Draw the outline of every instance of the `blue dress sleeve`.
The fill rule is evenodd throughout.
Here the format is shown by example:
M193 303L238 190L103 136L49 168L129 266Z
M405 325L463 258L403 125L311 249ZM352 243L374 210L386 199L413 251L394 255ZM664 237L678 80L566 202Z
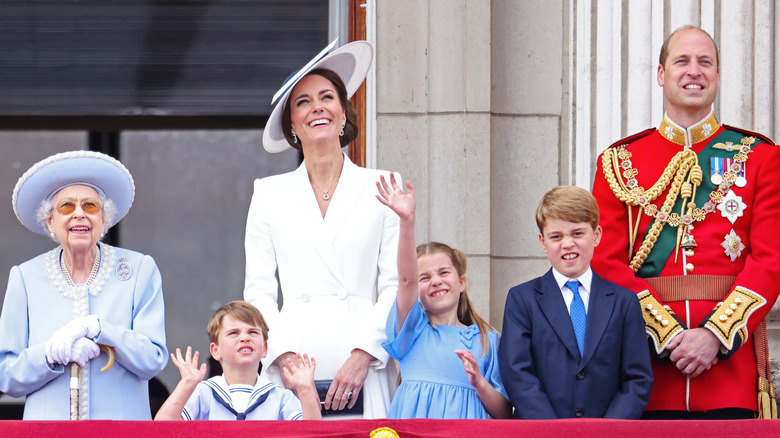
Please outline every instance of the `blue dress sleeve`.
M382 344L383 348L387 351L390 356L397 360L401 360L406 356L413 346L415 342L429 323L427 314L423 310L419 301L415 301L400 331L396 334L397 303L394 303L389 313L386 325L386 333L388 342Z
M483 370L483 374L486 379L507 401L509 398L504 387L499 370L498 348L500 340L500 335L494 331L490 331L488 334L488 338L490 342L490 348L485 363L485 369Z

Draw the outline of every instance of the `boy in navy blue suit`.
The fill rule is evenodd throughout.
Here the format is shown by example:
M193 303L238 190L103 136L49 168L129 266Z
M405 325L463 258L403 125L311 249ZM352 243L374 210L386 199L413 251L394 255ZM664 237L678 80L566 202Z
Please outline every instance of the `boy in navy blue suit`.
M602 231L599 225L599 211L595 198L586 190L571 186L560 186L546 193L536 210L536 221L540 231L539 240L552 266L545 275L510 289L507 297L499 355L501 375L514 410L514 419L541 419L579 417L596 417L630 419L639 418L647 404L653 380L643 318L637 297L633 292L601 278L589 267L594 250L599 243Z

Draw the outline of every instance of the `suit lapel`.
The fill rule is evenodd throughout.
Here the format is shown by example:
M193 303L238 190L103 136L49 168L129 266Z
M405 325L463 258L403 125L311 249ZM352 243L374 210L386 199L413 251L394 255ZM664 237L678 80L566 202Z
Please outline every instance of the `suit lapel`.
M537 294L537 301L544 315L561 341L573 357L579 359L580 355L570 317L565 303L563 297L551 270L545 274L536 290ZM587 336L586 338L586 347L587 345Z
M358 173L358 169L345 154L344 161L344 165L333 197L328 208L323 222L324 226L323 232L333 240L337 239L339 233L357 205L362 191L366 189L367 184L361 184L361 179Z
M587 321L583 360L581 365L584 366L591 358L610 320L615 304L615 292L607 282L593 272L587 316Z
M306 224L304 232L308 233L314 249L326 268L342 286L346 285L342 272L338 263L340 259L335 250L333 244L336 237L331 226L327 225L320 212L315 195L311 187L304 161L296 171L289 204L292 208L296 208ZM328 207L326 217L327 219L334 209L334 203Z

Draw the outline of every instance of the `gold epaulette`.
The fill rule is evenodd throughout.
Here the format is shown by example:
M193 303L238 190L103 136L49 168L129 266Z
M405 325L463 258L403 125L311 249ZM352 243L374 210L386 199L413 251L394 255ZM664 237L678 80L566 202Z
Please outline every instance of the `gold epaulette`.
M663 351L670 340L678 333L685 329L668 306L661 305L660 302L648 291L646 290L637 294L643 313L645 324L646 332L653 341L656 350L656 354L660 355Z
M737 286L726 298L723 302L718 304L706 321L704 325L714 333L729 352L736 347L743 345L748 338L747 327L748 320L754 311L766 304L766 299L754 292L742 286Z

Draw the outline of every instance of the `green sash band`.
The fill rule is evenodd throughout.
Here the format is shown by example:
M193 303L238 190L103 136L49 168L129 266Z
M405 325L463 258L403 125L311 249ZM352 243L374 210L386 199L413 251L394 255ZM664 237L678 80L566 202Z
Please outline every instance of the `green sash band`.
M738 153L744 135L735 131L725 130L719 135L713 138L698 155L698 163L702 169L703 179L700 185L696 190L695 201L699 209L709 200L710 193L717 187L711 182L711 157L731 158ZM666 264L669 257L673 257L677 241L677 227L664 226L656 242L646 260L637 272L635 276L643 278L658 277ZM724 149L716 149L711 146L717 143L725 143L732 142L735 147L731 152ZM680 214L682 199L679 195L671 212ZM720 211L715 210L707 215L720 215ZM653 220L645 231L645 236L652 225ZM758 137L752 147L761 142ZM677 256L682 258L682 253ZM695 221L693 227L697 227Z

